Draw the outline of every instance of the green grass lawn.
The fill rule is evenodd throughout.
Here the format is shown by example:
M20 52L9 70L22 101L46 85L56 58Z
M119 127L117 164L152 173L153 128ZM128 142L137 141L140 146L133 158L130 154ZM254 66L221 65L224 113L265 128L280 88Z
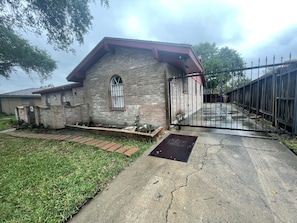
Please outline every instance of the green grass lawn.
M297 140L295 139L282 139L281 142L283 143L297 155Z
M94 147L75 143L46 140L15 138L1 133L0 140L0 222L63 222L70 216L77 212L78 208L85 202L106 186L114 176L136 159L142 153L151 146L151 143L146 143L132 140L122 139L111 139L118 143L140 148L141 150L129 158L121 154L104 151Z
M12 128L16 121L15 116L9 116L1 114L0 115L0 131L7 129Z

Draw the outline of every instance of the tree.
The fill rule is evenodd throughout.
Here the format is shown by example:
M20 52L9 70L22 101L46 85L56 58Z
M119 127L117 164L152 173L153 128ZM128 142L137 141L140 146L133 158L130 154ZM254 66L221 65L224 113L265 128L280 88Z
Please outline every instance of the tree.
M251 79L249 78L245 75L240 75L234 74L227 84L226 88L225 89L226 92L228 92L241 87L251 82Z
M18 39L19 44L18 47L23 43L27 46L25 48L31 52L35 52L34 58L44 58L45 54L50 59L49 55L36 47L31 45L27 42L25 43L23 38L18 34L20 31L25 32L32 32L38 35L46 34L47 38L47 42L52 45L56 50L73 51L70 46L76 41L81 44L83 43L83 36L90 30L92 17L90 13L89 6L90 0L0 0L0 24L1 32L0 45L4 45L8 48L2 48L0 52L0 68L5 68L5 71L1 70L0 74L5 77L9 77L9 74L12 70L12 66L20 65L13 63L7 64L7 55L13 56L15 61L21 61L24 54L20 55L12 53L4 53L4 51L10 51L14 50L15 45L9 46L10 40L5 36L8 32L11 37L14 33L14 39ZM32 70L39 72L43 78L45 73L47 75L57 67L53 66L51 70L42 63L38 67L38 64L32 65L30 63L25 66L21 66L22 68L26 67L25 71ZM108 7L109 1L107 0L101 0L101 5ZM44 67L47 72L41 73L40 72ZM25 50L19 51L25 53Z
M205 42L198 45L193 45L193 49L196 55L200 55L202 59L207 82L207 87L212 89L212 93L218 93L220 94L225 93L226 86L228 82L232 77L232 73L227 71L244 67L244 62L242 58L239 53L235 50L227 47L218 48L215 43L211 43ZM237 72L236 75L243 75L242 72Z
M41 86L39 87L42 89L54 88L55 86L52 84L47 84L49 85Z
M14 70L15 67L19 67L29 74L33 71L37 72L39 75L41 80L47 79L52 71L56 68L56 62L50 58L50 56L43 50L41 50L36 47L30 45L27 40L23 39L18 36L10 29L4 27L0 25L0 75L6 77L4 78L9 78L10 73Z

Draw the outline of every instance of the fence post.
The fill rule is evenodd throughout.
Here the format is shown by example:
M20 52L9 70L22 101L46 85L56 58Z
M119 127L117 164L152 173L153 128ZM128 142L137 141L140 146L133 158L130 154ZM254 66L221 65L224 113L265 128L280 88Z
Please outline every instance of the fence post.
M297 135L297 80L295 83L295 92L294 99L294 103L293 108L294 106L293 117L293 127L292 131L293 129L292 133L295 135Z
M276 78L277 80L276 75L277 75L275 70L275 66L273 66L272 83L272 115L271 113L272 117L272 126L276 126L275 119L276 111L275 113L276 97L277 97L276 92ZM273 64L275 64L275 55L273 58Z
M172 115L169 114L169 110L172 110L169 107L171 102L168 100L171 100L171 98L169 98L169 90L170 92L169 85L168 86L169 82L169 80L167 83L168 78L167 77L167 73L165 69L164 71L164 75L165 91L165 100L166 116L166 124L169 130L171 124L170 117L168 117Z
M172 98L171 91L171 82L173 78L171 77L169 78L168 79L168 93L169 109L169 129L171 124L172 124L172 113L171 111L172 107L171 102L172 104L171 96Z
M255 106L256 112L256 117L258 116L259 112L259 106L260 100L259 102L260 96L260 79L259 81L260 73L260 57L258 60L258 76L256 82L257 86L256 84L256 108Z

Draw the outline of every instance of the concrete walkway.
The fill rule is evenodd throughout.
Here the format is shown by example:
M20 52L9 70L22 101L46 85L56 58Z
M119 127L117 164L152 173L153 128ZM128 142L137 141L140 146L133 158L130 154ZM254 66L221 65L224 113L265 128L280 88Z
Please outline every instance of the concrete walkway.
M169 160L148 156L153 147L144 154L125 170L103 191L99 194L76 215L69 222L74 223L88 222L113 223L135 222L139 223L160 222L237 222L283 222L290 223L297 222L297 157L283 145L275 140L264 138L237 136L218 133L207 132L190 129L190 131L183 130L173 133L199 136L187 163Z
M106 151L113 152L117 152L125 155L129 157L133 154L137 152L140 148L136 148L127 146L125 146L112 142L88 137L65 135L45 134L29 133L13 131L15 130L13 129L9 130L0 132L14 137L33 138L49 140L67 141L79 143L96 147Z
M15 128L9 128L11 129L7 129L0 131L0 135L2 133L7 133L12 132L16 130Z
M247 114L235 105L231 103L204 103L202 109L191 115L186 119L180 122L180 124L185 125L196 126L213 127L211 128L246 130L255 131L274 131L276 130L269 122L261 120L261 115L256 115L251 113Z

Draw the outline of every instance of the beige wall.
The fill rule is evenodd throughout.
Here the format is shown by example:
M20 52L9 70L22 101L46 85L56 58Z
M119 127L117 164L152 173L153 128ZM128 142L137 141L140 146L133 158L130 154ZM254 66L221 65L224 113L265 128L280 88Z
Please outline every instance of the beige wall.
M173 79L170 83L171 109L171 118L173 123L177 123L176 119L176 115L181 113L185 115L185 118L189 117L192 114L198 111L202 108L203 100L203 85L198 81L191 77L183 79L181 78L177 79ZM178 77L181 75L180 72L173 67L168 65L168 72L171 77ZM185 90L183 85L183 81L187 81L187 87Z
M15 114L15 109L17 106L28 105L41 105L42 103L40 98L31 98L23 97L25 98L19 97L9 97L5 98L0 98L1 103L1 107L2 111L1 112L8 114ZM30 104L31 103L33 104Z
M41 104L44 105L52 105L54 106L63 104L63 101L65 101L69 102L71 106L75 106L80 105L84 103L84 92L83 87L78 87L80 88L75 88L67 90L63 90L49 93L43 94L42 93L41 100Z

